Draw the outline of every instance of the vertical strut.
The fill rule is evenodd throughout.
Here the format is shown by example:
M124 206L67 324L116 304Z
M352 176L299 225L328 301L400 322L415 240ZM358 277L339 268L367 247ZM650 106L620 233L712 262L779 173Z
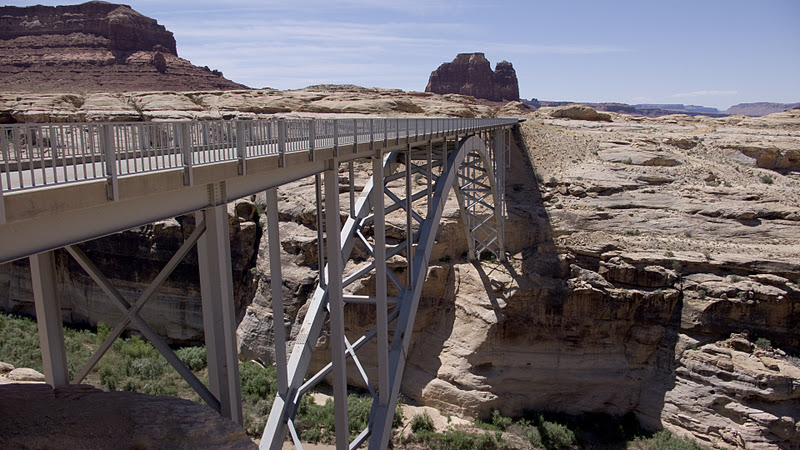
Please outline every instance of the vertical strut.
M378 151L373 157L373 178L374 182L372 203L374 218L373 224L375 245L374 256L376 275L376 310L379 392L379 404L383 406L387 405L389 400L389 376L388 355L387 292L386 255L384 189L384 177L382 152Z
M238 365L238 348L236 340L236 316L234 304L229 231L227 205L223 203L217 206L209 207L197 213L198 217L205 216L207 230L197 243L206 348L208 359L209 384L212 393L219 399L222 415L242 425L242 417L240 383Z
M349 430L347 404L347 385L344 338L343 297L341 286L341 278L343 265L340 244L339 196L338 169L335 162L331 161L332 166L325 171L325 205L327 228L328 263L327 267L328 277L328 298L330 310L330 317L331 337L330 342L333 367L333 390L335 417L336 441L337 449L347 449L349 441Z
M287 396L288 386L286 356L286 332L284 322L281 261L280 254L281 247L278 218L277 188L273 188L266 191L267 235L269 250L271 302L273 317L273 327L275 351L275 361L277 376L278 395Z
M34 255L29 257L38 331L46 382L55 388L67 386L69 383L60 304L57 293L56 271L54 255L52 251Z

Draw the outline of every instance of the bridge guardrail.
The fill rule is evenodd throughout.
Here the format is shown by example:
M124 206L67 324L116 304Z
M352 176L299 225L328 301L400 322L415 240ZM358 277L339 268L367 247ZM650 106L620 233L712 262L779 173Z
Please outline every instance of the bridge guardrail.
M309 151L309 158L313 160L317 148L335 148L367 142L380 142L385 145L399 144L401 140L430 138L452 133L471 132L517 123L517 118L470 119L466 118L376 118L351 119L272 119L199 121L19 124L0 125L0 200L5 193L54 185L101 179L106 179L114 187L118 177L163 170L183 168L187 174L187 184L191 184L191 167L240 160L240 173L246 173L246 159L270 155Z

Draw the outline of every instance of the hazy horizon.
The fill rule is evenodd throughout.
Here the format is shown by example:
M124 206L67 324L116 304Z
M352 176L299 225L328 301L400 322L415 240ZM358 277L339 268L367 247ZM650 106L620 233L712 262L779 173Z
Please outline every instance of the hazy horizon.
M434 3L417 0L389 4L378 0L347 0L335 3L316 0L277 1L237 0L220 3L207 0L179 1L132 0L123 2L168 28L176 38L179 55L195 64L222 71L227 78L254 88L296 89L316 84L354 84L369 87L397 88L409 91L424 91L430 72L460 53L483 52L493 65L503 60L512 62L517 73L521 98L555 101L614 102L633 104L687 104L726 109L734 104L755 102L800 103L800 85L795 74L800 73L800 2L789 0L767 0L759 3L741 0L612 1L577 0L572 2L508 1L501 8L472 0L444 0ZM7 1L14 6L70 4L68 1Z

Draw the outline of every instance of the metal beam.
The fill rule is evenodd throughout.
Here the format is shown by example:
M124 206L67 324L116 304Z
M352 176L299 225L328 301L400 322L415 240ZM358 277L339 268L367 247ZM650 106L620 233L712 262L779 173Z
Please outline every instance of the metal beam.
M153 329L142 319L137 314L130 319L134 325L145 337L164 357L212 409L219 411L220 407L219 401L177 356ZM124 313L132 307L102 274L99 270L77 246L71 246L66 248L79 264L107 295L116 301L116 306Z

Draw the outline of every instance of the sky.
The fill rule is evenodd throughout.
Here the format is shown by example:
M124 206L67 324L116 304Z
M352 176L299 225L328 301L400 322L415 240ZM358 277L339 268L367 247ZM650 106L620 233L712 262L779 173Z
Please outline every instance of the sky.
M136 11L153 18L175 34L179 55L197 65L219 70L229 79L256 88L296 89L315 84L345 84L424 91L431 71L463 52L483 52L493 65L503 60L511 61L517 73L521 98L564 101L642 103L678 103L725 108L738 103L763 101L789 103L800 102L800 0L508 0L498 1L476 0L126 0ZM40 0L5 2L17 6L67 4Z

